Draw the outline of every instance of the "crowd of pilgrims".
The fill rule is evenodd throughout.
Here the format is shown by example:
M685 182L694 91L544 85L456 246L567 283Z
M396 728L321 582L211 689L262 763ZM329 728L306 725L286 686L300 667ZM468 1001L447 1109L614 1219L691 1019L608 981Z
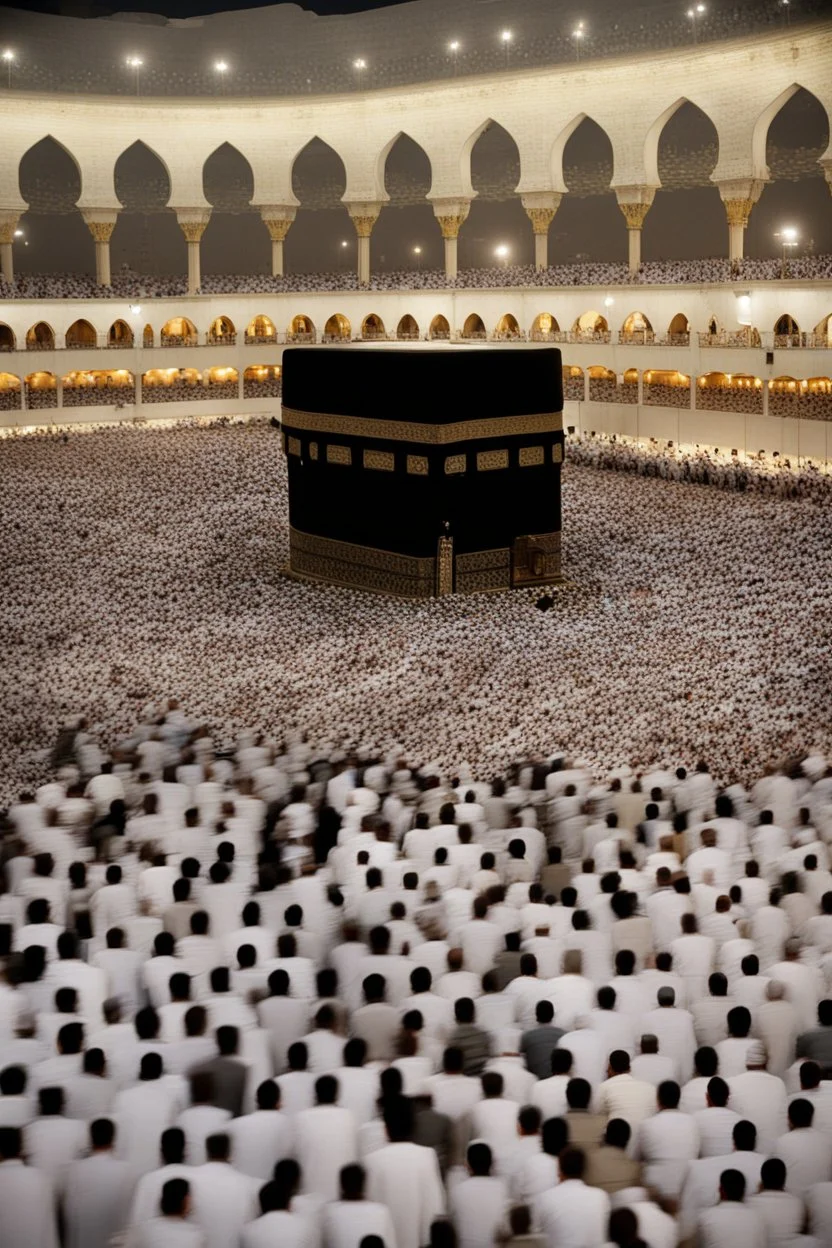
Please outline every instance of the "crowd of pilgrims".
M634 275L624 263L588 261L554 265L538 271L533 265L512 265L460 270L455 279L449 279L442 270L402 270L373 273L368 285L362 287L354 271L290 273L277 277L266 274L202 274L200 294L267 294L370 290L473 289L527 287L651 285L692 283L703 284L756 280L779 280L784 276L781 258L747 259L733 263L724 258L699 259L645 261ZM106 298L121 299L165 298L188 295L186 275L145 275L130 271L113 273L111 287L98 286L92 274L16 274L13 284L0 277L0 299ZM787 273L789 280L832 279L832 255L790 258Z
M829 1244L832 1216L832 882L827 849L832 823L825 586L815 581L829 539L824 477L756 464L742 494L646 479L649 464L693 463L711 485L717 453L684 456L587 439L570 445L564 479L567 586L542 613L527 592L410 604L268 578L265 559L285 556L285 466L274 429L252 426L64 433L5 440L2 524L10 535L1 622L4 639L0 928L0 1242L4 1248L266 1248L490 1248L674 1247ZM185 696L140 711L149 674ZM645 471L599 472L577 460L597 455L599 465L644 463ZM90 708L90 718L54 732L70 706ZM813 480L799 498L762 482ZM31 754L51 734L56 743L47 760Z
M832 1207L832 872L832 770L818 753L769 770L752 784L718 785L705 762L601 775L560 754L522 759L488 783L392 754L351 753L292 733L279 743L247 730L225 751L173 700L145 708L140 723L105 756L85 720L67 725L52 749L52 778L13 801L4 817L0 906L0 1198L3 1248L178 1248L574 1248L829 1244Z
M672 442L653 439L643 444L605 434L582 433L569 436L567 444L570 461L585 466L671 481L708 485L725 491L754 492L773 498L813 498L820 505L832 494L832 477L811 461L793 464L788 457L768 459L765 455L748 459L740 458L736 452L704 447L679 447Z

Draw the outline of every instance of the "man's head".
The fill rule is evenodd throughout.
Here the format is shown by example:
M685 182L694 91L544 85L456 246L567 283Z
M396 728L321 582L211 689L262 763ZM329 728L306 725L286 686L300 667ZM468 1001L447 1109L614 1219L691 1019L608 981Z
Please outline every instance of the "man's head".
M469 1145L466 1156L468 1169L472 1177L486 1177L490 1175L492 1166L492 1151L486 1142L476 1142Z
M586 1166L586 1158L584 1152L577 1148L565 1148L559 1156L559 1172L561 1181L582 1180Z
M631 1127L626 1120L619 1118L612 1118L607 1124L605 1131L605 1145L622 1150L627 1149L631 1136Z
M341 1199L345 1201L358 1201L363 1199L366 1182L366 1173L362 1165L356 1164L350 1164L343 1167L340 1171L339 1178L341 1190Z
M726 1169L720 1174L719 1191L720 1200L726 1202L742 1202L745 1196L746 1180L743 1172L733 1169Z
M788 1117L790 1130L809 1129L812 1125L815 1109L814 1104L808 1099L800 1097L790 1101L788 1108Z

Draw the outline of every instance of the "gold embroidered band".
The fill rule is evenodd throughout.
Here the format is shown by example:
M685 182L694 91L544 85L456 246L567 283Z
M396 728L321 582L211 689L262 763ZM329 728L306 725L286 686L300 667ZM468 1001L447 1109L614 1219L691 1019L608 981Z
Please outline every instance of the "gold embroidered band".
M308 412L283 406L282 423L287 428L324 434L331 434L441 446L471 440L560 432L563 427L562 412L554 412L478 419L446 424L431 424Z

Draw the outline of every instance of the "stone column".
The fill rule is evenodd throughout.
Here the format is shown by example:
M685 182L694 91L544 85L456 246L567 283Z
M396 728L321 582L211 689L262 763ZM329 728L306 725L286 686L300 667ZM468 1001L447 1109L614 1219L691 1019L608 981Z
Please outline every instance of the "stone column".
M204 209L176 209L177 219L187 243L188 257L188 293L193 294L197 292L201 284L200 243L211 214L211 208Z
M760 180L748 179L719 183L719 192L724 204L729 231L729 258L731 262L742 260L744 255L744 234L753 207L762 192L763 184Z
M282 276L284 272L284 260L283 245L296 214L296 207L291 205L272 205L260 207L261 217L268 231L272 244L272 276Z
M521 195L521 202L532 224L535 246L535 266L538 271L548 267L548 231L562 200L562 194L554 192L532 192Z
M457 275L457 242L460 229L467 217L471 202L468 198L456 200L433 200L433 210L440 227L444 242L445 275L448 280L454 280Z
M617 201L626 221L628 233L628 254L629 272L636 273L641 265L641 233L644 222L654 199L655 188L648 186L615 187Z
M3 277L7 283L12 284L14 280L13 249L14 232L17 227L19 219L19 214L15 212L0 212L0 268Z
M359 283L364 286L369 283L371 270L370 263L370 242L372 231L380 213L382 206L381 202L347 203L348 211L357 235L357 271Z
M107 287L111 285L110 240L119 214L114 210L105 210L89 209L81 212L95 243L96 267L96 281L98 285Z

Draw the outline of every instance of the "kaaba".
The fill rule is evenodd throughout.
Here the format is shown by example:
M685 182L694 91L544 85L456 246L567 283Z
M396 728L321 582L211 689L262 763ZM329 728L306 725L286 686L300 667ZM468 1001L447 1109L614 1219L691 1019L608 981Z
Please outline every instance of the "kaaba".
M561 576L561 470L563 455L561 352L553 348L326 347L296 347L283 352L282 433L288 466L290 529L290 574L307 579L412 598L552 584Z

